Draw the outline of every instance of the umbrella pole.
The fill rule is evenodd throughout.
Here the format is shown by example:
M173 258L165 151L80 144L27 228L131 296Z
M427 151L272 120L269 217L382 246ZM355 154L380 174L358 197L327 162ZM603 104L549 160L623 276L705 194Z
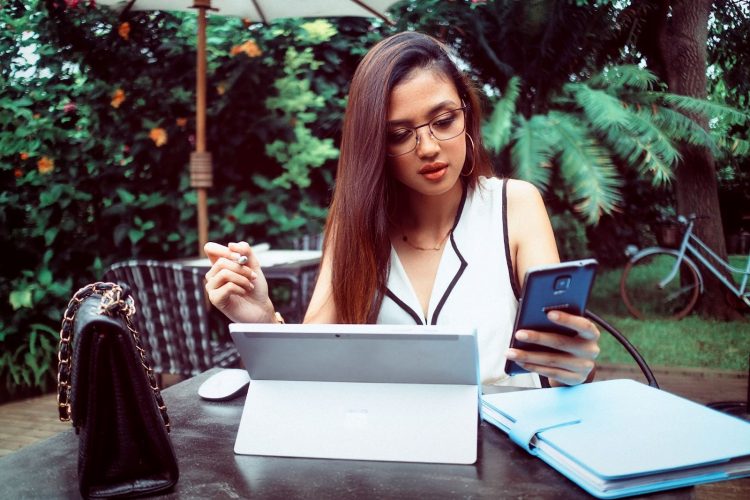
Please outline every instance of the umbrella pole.
M206 150L206 18L206 10L211 8L210 0L194 0L194 6L197 10L198 19L196 81L196 149L191 155L190 164L191 184L197 191L197 215L199 255L204 256L203 247L208 240L208 224L207 189L212 187L212 172L211 155Z

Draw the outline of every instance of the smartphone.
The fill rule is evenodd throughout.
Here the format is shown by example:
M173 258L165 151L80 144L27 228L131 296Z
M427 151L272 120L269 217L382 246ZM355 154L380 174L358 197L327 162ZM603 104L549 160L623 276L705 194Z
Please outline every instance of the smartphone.
M577 315L583 315L593 283L598 263L594 258L536 267L528 270L524 279L522 295L516 315L510 347L530 351L558 352L554 349L520 341L515 338L515 332L521 329L526 329L558 333L566 335L577 335L574 330L553 323L547 319L547 312L554 310L558 310ZM509 376L528 372L511 360L506 360L505 371Z

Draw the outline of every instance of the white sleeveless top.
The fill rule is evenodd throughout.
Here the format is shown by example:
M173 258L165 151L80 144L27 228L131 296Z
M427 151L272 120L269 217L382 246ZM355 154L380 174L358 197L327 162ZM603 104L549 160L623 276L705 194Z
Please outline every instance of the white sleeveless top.
M477 188L471 191L465 190L448 244L444 247L430 299L427 318L423 317L421 305L396 252L392 246L386 293L377 320L377 324L399 324L468 325L477 328L477 335L481 384L540 387L539 377L533 373L510 377L504 373L505 352L509 344L518 303L518 289L513 280L507 230L506 181L495 178L480 177Z

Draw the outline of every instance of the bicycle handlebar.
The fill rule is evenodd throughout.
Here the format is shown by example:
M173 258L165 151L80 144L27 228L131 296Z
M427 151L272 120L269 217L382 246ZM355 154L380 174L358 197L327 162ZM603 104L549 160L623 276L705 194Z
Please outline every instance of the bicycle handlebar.
M669 217L668 220L674 222L676 222L682 225L686 225L690 222L694 222L695 220L702 219L710 219L712 216L704 215L698 215L694 213L687 216L682 215L678 215L674 217Z

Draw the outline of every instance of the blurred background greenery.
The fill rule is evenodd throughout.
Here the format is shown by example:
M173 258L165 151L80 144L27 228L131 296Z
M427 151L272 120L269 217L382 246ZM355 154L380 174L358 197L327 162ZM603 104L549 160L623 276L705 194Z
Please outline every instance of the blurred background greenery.
M588 0L478 1L405 0L389 11L396 26L370 19L280 20L267 25L245 23L242 19L211 16L208 28L208 144L214 161L214 186L209 193L210 239L222 242L244 240L288 247L300 236L321 232L332 188L348 83L360 58L376 41L398 30L417 29L434 35L451 45L485 100L485 142L491 150L497 173L533 181L545 195L564 258L596 257L603 265L597 312L617 318L654 363L744 369L750 347L747 323L714 323L699 317L671 325L643 324L624 318L615 288L626 245L653 245L656 225L677 210L675 172L687 144L711 152L722 213L714 218L730 252L747 253L749 245L750 180L747 108L750 90L747 6L731 0L709 1L705 96L682 96L671 88L654 52L653 27L672 2ZM6 0L0 10L0 240L4 256L0 263L0 399L53 387L57 333L63 309L74 290L99 278L110 263L132 257L166 259L196 254L195 194L189 185L188 163L194 140L195 16L191 14L131 11L123 15L87 0ZM702 331L692 356L669 346L686 346L686 331ZM692 119L698 114L709 120L707 131Z
M679 321L667 320L653 320L645 321L633 318L628 313L620 297L620 282L622 268L603 268L597 275L588 306L590 310L601 316L622 332L651 365L660 366L703 368L741 371L748 372L750 358L750 324L746 321L720 321L693 314ZM623 347L611 336L602 331L601 344L601 354L598 361L604 363L634 364L633 360ZM747 256L732 256L731 265L744 269L747 264ZM745 318L749 317L746 310Z

